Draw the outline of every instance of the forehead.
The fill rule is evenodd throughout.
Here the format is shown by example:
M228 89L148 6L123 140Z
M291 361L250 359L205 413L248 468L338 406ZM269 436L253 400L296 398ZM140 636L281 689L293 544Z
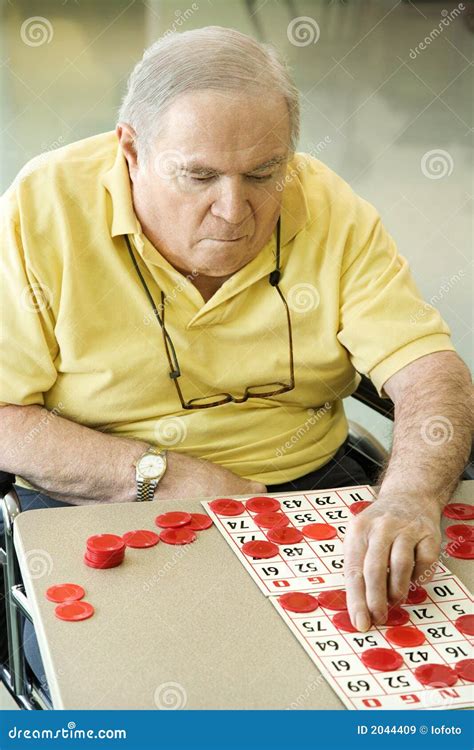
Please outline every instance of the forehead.
M245 170L273 157L286 155L289 149L290 127L287 106L283 96L277 94L266 96L233 91L225 92L207 90L192 92L178 97L165 113L163 127L156 142L156 149L174 149L187 160L202 161L219 169Z

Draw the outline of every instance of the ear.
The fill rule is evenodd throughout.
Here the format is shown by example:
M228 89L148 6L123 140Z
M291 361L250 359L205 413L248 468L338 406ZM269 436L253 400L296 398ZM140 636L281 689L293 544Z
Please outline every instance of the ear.
M138 161L138 157L136 143L136 133L132 127L126 123L118 123L116 127L116 134L125 157L127 161L130 177L133 180L137 173L139 168Z

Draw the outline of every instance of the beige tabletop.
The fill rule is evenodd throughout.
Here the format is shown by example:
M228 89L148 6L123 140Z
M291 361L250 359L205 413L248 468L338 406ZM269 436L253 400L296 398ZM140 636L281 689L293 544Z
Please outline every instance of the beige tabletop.
M37 510L22 512L15 522L15 543L55 709L147 709L185 707L189 709L341 709L345 707L324 680L269 601L263 595L216 528L199 533L196 543L179 547L161 543L150 549L127 549L125 561L117 568L96 571L85 566L82 559L87 536L107 532L121 534L136 528L157 529L153 522L158 513L174 509L203 512L198 501L134 503ZM63 622L54 616L54 604L45 599L45 591L52 583L75 582L86 588L85 599L95 606L95 616L82 622ZM469 586L472 580L472 562L450 559L447 566ZM474 482L464 482L455 493L456 498L472 500Z

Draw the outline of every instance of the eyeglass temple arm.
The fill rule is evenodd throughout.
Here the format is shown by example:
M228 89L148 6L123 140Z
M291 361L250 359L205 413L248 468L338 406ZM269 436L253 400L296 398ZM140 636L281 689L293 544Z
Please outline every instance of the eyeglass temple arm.
M162 329L162 331L168 345L165 347L167 352L170 367L170 371L169 375L171 379L175 379L181 376L181 373L177 358L176 352L172 341L164 325L164 321L159 314L152 296L151 295L143 277L133 253L129 239L125 234L125 238L129 253L145 292L149 300L155 315ZM163 306L164 295L161 291L162 304ZM169 350L171 350L172 357L170 357Z
M276 256L275 269L271 272L269 277L269 281L272 286L277 286L279 282L281 277L280 262L280 246L281 224L281 219L280 215L277 222L276 231Z
M276 228L276 254L275 269L270 273L269 280L270 284L276 288L284 304L287 318L289 339L290 370L291 374L291 383L294 387L294 367L293 342L291 320L289 309L286 301L278 285L281 278L280 259L281 224L281 216L279 216Z

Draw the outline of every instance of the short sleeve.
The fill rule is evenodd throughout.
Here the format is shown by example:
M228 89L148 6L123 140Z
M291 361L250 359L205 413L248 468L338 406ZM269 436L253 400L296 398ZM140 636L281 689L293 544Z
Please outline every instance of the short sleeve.
M57 344L54 333L54 322L52 310L52 291L36 276L31 264L24 254L14 190L10 189L0 200L0 224L2 279L0 286L0 405L12 404L19 405L44 404L43 394L53 386L58 376L53 360L57 353Z
M365 200L352 193L354 203L352 207L353 219L345 248L340 281L340 325L337 337L341 344L348 350L352 364L357 371L368 376L381 396L386 397L383 386L390 377L407 365L424 355L444 350L456 351L451 341L449 329L436 309L424 301L414 281L405 258L398 254L395 242L386 230L375 208Z

